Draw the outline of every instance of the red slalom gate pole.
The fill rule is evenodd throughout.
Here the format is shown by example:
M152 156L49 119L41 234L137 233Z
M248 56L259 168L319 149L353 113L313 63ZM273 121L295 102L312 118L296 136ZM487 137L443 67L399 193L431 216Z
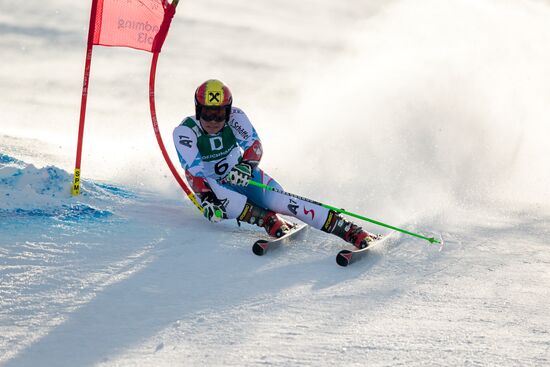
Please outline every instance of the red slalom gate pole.
M71 192L74 197L80 194L80 181L81 171L80 173L84 130L86 110L88 90L89 79L91 64L93 44L93 40L95 28L95 23L97 8L97 0L92 0L89 30L88 35L86 58L84 72L83 84L81 101L80 116L77 147L73 183Z
M156 138L163 156L168 166L174 177L188 197L198 209L202 212L203 210L196 197L196 196L183 180L174 166L167 152L159 130L155 104L155 83L156 69L159 53L154 51L150 70L149 93L150 108L152 123Z

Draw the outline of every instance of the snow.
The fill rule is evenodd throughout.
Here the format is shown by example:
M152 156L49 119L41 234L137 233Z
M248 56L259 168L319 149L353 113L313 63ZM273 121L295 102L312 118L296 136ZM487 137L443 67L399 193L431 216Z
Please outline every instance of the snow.
M444 237L444 247L369 224L365 227L389 236L373 248L368 258L346 268L337 267L334 256L346 244L314 229L293 244L259 257L252 254L251 243L264 235L260 229L231 221L214 225L205 221L183 194L164 165L149 122L147 77L150 55L130 50L95 47L84 146L82 196L70 196L89 3L53 1L41 4L19 3L17 8L0 0L0 46L7 61L0 66L0 317L0 366L293 366L308 365L393 366L456 365L541 366L550 364L550 251L550 173L548 166L550 58L550 4L546 1L317 1L225 2L218 0L181 3L158 64L157 107L161 129L174 163L178 162L169 140L173 126L194 108L191 94L198 83L213 76L225 80L258 129L266 150L262 165L290 191L419 233Z

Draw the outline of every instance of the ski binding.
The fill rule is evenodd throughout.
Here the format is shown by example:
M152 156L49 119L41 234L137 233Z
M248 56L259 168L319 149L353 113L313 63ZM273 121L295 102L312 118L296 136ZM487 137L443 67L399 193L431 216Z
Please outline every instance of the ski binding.
M271 240L265 240L261 239L256 241L253 245L252 248L253 253L259 256L263 256L268 250L272 250L279 247L284 244L288 243L291 239L295 239L299 235L307 232L308 226L304 224L295 224L288 233L279 238Z

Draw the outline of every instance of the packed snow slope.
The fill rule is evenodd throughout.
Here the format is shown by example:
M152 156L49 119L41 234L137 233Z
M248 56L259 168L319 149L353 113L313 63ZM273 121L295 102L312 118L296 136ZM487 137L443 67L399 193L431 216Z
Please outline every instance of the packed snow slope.
M1 358L3 366L237 365L325 365L337 363L356 365L423 365L427 362L444 365L541 365L548 364L550 319L547 309L549 287L548 216L538 211L456 210L454 220L417 216L413 222L399 223L414 231L441 233L447 242L443 248L394 234L373 249L368 259L344 269L335 264L334 257L342 242L315 231L291 246L259 258L251 253L251 243L264 234L251 226L239 228L233 222L212 226L196 215L191 205L86 180L82 198L72 199L67 191L71 175L55 167L36 168L4 155L0 167L1 196L10 196L0 213L2 233L0 258Z
M187 200L164 165L149 122L147 81L150 55L127 49L94 48L83 159L83 195L70 197L89 3L51 0L38 5L0 0L0 172L0 366L104 366L395 365L548 365L550 361L550 172L549 168L550 68L550 2L541 0L359 1L187 1L180 4L160 59L157 78L157 107L161 129L174 162L178 161L169 141L173 127L193 109L192 93L198 83L215 76L231 86L237 105L249 113L266 148L262 166L291 191L429 236L442 235L446 244L442 247L365 223L366 228L389 235L372 249L368 258L345 269L335 265L335 254L346 245L336 238L314 230L293 244L261 258L252 255L251 244L264 235L260 229L232 221L214 225L205 221Z

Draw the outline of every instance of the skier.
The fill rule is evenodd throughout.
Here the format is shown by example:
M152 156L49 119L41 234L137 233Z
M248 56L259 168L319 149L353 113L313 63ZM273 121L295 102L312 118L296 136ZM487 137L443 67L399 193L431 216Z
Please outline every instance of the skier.
M378 236L367 232L335 211L307 202L248 184L250 179L281 190L281 185L258 167L262 156L262 145L257 133L247 116L241 109L232 106L232 95L228 87L218 80L211 79L201 84L195 91L195 115L187 117L174 129L173 137L180 162L185 171L187 180L201 202L204 216L211 222L216 222L226 219L233 219L263 227L270 236L280 237L289 231L292 226L277 214L292 216L313 227L335 235L359 248L364 248Z

